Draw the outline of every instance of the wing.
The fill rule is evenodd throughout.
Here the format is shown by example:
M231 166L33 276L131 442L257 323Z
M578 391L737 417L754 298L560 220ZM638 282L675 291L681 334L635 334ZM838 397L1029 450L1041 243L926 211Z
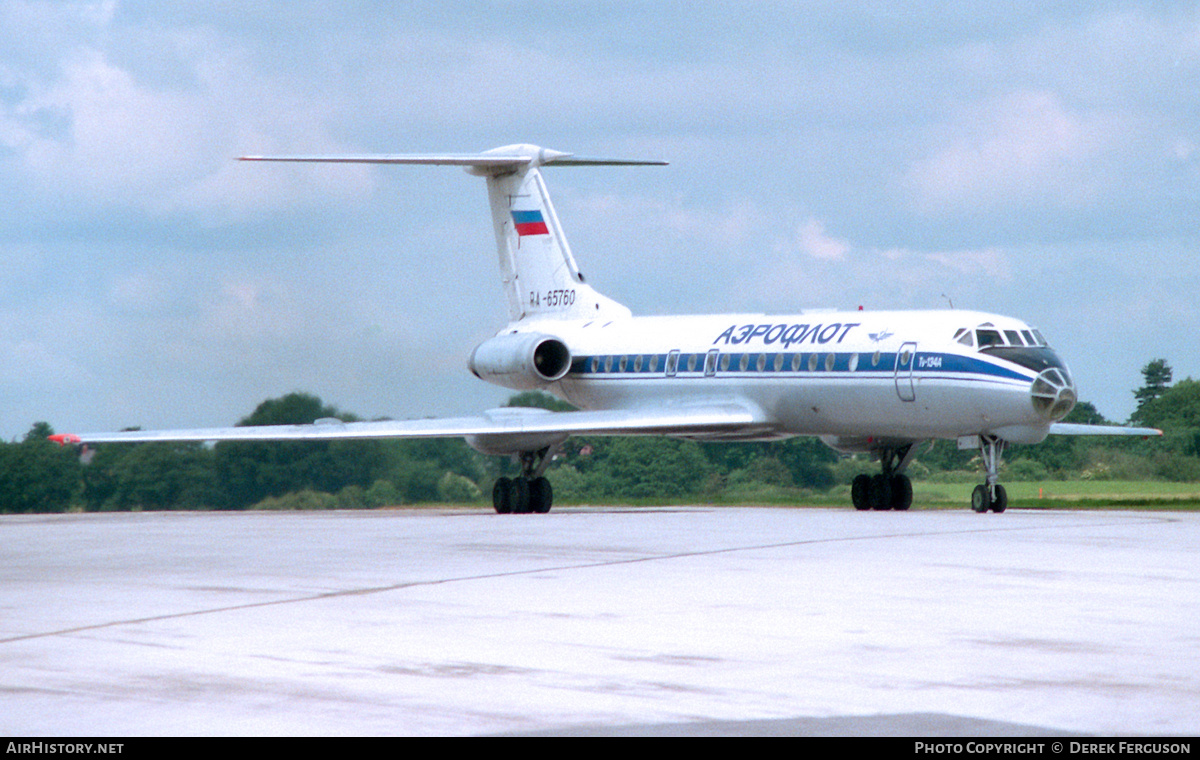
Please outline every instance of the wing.
M668 435L706 437L751 436L770 432L773 427L760 412L739 404L716 404L628 410L586 411L555 413L540 409L513 407L490 410L479 416L454 418L342 423L338 420L321 420L313 424L165 430L147 430L55 435L50 438L61 444L127 442L216 441L267 441L463 437L476 447L489 453L511 453L537 450L561 441L573 434L616 435Z
M1164 435L1161 430L1154 428L1062 423L1053 423L1049 429L1049 433L1057 435L1082 435L1137 436L1147 437Z

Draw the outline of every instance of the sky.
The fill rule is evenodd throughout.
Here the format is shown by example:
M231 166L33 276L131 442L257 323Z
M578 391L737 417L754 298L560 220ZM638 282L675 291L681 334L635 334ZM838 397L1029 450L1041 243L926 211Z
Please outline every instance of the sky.
M11 441L42 420L61 432L232 425L263 400L302 390L363 418L467 415L502 403L511 392L479 382L465 368L470 351L506 321L484 184L454 167L240 164L244 154L472 152L523 141L582 155L667 160L668 167L547 168L546 177L571 247L590 284L638 313L793 312L803 308L976 309L1020 317L1039 327L1073 370L1083 398L1112 420L1127 419L1147 361L1165 357L1178 379L1200 376L1200 4L1160 2L677 2L189 2L0 0L0 436Z

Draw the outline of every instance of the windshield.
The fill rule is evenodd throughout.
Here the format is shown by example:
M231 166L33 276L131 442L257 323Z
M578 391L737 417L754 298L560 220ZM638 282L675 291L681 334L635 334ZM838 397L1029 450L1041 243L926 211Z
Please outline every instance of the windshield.
M994 347L1026 347L1049 348L1048 344L1040 332L1034 328L1022 327L1017 329L999 328L991 323L985 323L973 329L959 328L954 335L954 339L967 346L975 346L982 350Z
M955 335L956 340L963 345L976 347L980 352L1006 360L1039 373L1050 368L1056 368L1066 372L1065 364L1049 346L1043 335L1038 330L1023 326L1016 328L1001 328L989 322L978 326L973 329L959 328Z
M983 353L1012 362L1021 366L1039 373L1046 369L1056 368L1066 373L1066 367L1064 363L1052 349L1044 347L987 346L982 349Z

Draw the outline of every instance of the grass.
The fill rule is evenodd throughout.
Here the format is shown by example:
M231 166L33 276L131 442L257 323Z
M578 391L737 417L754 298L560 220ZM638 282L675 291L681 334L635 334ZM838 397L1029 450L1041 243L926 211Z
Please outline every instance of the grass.
M1010 505L1027 508L1116 508L1149 509L1200 509L1200 483L1180 483L1145 481L1075 481L1073 482L1015 483L1008 487Z
M1010 507L1034 509L1079 509L1083 508L1176 510L1181 509L1200 509L1200 483L1179 483L1152 481L1069 481L1005 482ZM920 506L965 506L969 501L973 484L946 483L916 481L914 485L914 504Z
M1108 481L1072 481L1004 482L1009 498L1009 507L1029 509L1112 509L1191 510L1200 509L1200 482L1184 483L1112 480ZM824 492L795 489L749 489L743 493L726 493L716 499L697 497L687 500L669 499L647 500L620 500L622 504L661 505L684 503L708 503L721 506L768 505L812 507L848 507L850 503L850 486L842 485ZM913 482L915 509L955 509L968 507L975 482L948 483L917 480Z

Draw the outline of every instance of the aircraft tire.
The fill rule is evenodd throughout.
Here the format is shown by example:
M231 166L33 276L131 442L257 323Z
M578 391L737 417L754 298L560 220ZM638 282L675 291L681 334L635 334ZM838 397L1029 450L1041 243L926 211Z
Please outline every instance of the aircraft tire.
M550 511L552 504L552 488L548 479L544 477L539 477L529 481L530 509L532 512L545 514Z
M981 484L975 487L971 499L971 509L977 513L986 513L991 507L991 496L986 485Z
M882 511L890 510L892 507L892 494L891 479L881 474L872 477L869 490L871 507L873 510Z
M851 491L852 503L855 509L861 511L871 509L871 476L864 474L859 474L853 479Z
M512 480L506 477L501 477L496 480L493 487L493 504L495 511L499 514L510 514L513 510L513 493Z
M1001 485L995 485L995 496L990 506L991 510L995 513L1003 513L1007 507L1008 498L1005 488Z
M511 480L512 486L511 490L512 496L512 512L516 514L524 514L531 511L530 486L529 478L519 477Z
M899 511L906 511L911 507L913 499L913 490L911 480L905 475L902 474L893 476L891 483L891 509Z

